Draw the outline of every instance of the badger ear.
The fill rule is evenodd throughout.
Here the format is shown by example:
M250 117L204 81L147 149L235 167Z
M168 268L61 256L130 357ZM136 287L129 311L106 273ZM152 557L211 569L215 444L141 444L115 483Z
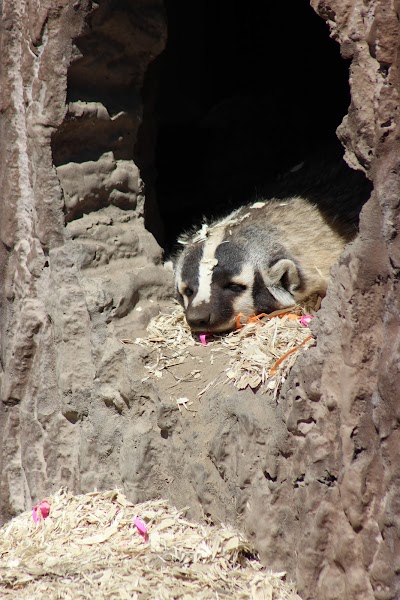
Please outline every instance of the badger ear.
M285 289L291 294L297 290L301 283L300 275L296 264L291 259L279 259L270 269L270 279L273 286L279 286Z

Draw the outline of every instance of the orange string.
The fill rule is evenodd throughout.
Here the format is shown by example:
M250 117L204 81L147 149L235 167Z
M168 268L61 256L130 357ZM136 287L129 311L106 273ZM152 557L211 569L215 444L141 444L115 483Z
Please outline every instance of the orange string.
M292 313L291 313L290 309L285 309L281 310L278 310L273 312L268 315L267 315L269 319L271 319L275 317L281 317L287 315L294 314Z
M261 318L266 317L268 318L268 316L266 313L262 313L260 314L251 316L247 318L246 324L252 323L254 322L258 322Z
M236 317L235 323L236 329L239 329L243 327L243 325L240 321L240 318L246 316L242 313L239 313Z
M263 313L256 315L251 316L246 318L243 313L239 313L236 317L235 323L236 329L240 329L246 324L257 322L262 318L272 319L273 318L288 315L289 320L294 320L300 318L295 314L290 312L290 310L285 309L283 310L275 311L269 314ZM244 323L241 323L240 319L243 317L246 319Z
M288 320L295 321L293 320L298 320L300 319L299 315L298 315L294 313L288 313Z
M291 354L296 351L303 345L313 337L311 335L306 338L297 346L293 348L280 357L274 364L270 370L270 374L271 376L275 374L278 366Z

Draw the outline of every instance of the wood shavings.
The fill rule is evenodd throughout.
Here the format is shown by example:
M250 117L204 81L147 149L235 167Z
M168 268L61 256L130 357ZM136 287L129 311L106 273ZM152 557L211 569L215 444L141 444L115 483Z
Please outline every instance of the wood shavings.
M194 403L185 397L181 397L183 398L178 398L176 401L179 410L181 410L181 407L184 407L187 411L196 412L189 408Z
M219 342L229 357L229 361L226 371L226 375L239 390L248 387L254 389L263 384L277 396L284 380L286 379L299 353L300 347L307 348L315 343L308 328L301 325L299 321L291 318L292 313L274 317L266 321L251 323L238 330L220 338ZM303 311L299 308L295 308L299 316Z
M184 519L183 514L162 500L151 501L133 506L118 490L75 496L62 489L48 499L51 507L50 517L37 524L33 523L31 512L24 513L2 527L0 531L0 598L26 600L34 598L50 600L85 600L157 598L163 600L173 598L206 600L213 598L300 600L292 585L283 581L285 573L271 573L261 565L252 546L241 533L230 527L191 523Z
M255 389L265 385L265 390L273 391L274 399L278 396L280 390L299 354L315 343L308 328L300 322L300 318L305 315L309 318L315 314L314 307L319 299L313 299L306 305L293 307L290 312L282 310L262 318L256 317L238 330L225 335L215 335L202 350L212 366L217 358L225 357L225 368L226 382L230 382L238 389L250 388ZM189 351L194 345L201 346L200 342L193 337L184 317L184 312L179 304L169 315L161 314L153 319L148 327L149 337L137 339L136 343L156 350L156 359L145 366L154 378L160 378L164 370L185 362L192 358ZM197 394L199 398L215 383L215 379ZM197 362L202 363L202 358L196 357Z
M197 398L201 398L201 396L205 393L216 383L215 380L213 380L207 384L207 386L200 391L197 396L199 397Z
M161 378L164 370L183 363L190 358L189 348L194 346L196 342L192 336L184 316L183 310L179 305L169 314L162 313L151 320L147 328L148 334L147 338L136 338L135 343L143 347L152 349L156 351L155 361L145 366L152 376Z

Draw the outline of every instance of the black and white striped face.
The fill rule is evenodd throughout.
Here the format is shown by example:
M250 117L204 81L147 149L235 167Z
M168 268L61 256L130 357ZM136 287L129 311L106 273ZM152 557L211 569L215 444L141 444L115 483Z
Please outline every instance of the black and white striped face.
M225 227L212 229L206 240L189 245L177 262L175 279L178 299L184 307L187 321L192 330L198 332L224 332L234 328L236 318L239 313L249 316L263 312L271 312L283 306L288 306L294 303L293 297L280 283L286 272L285 265L293 261L279 260L277 264L283 266L283 275L280 268L276 269L280 281L266 281L266 274L252 262L244 247L230 239L229 235L224 239Z

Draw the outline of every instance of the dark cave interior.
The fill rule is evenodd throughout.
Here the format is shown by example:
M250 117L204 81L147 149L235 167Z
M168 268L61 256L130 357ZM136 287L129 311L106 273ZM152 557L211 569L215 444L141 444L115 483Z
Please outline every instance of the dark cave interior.
M254 0L246 5L231 3L226 0L202 0L194 5L183 0L166 0L168 24L168 40L166 49L154 63L158 76L158 96L156 106L158 133L156 148L156 195L165 229L165 245L168 253L178 232L199 222L203 216L214 217L252 199L294 166L308 157L334 154L341 160L342 150L334 132L347 111L350 100L347 62L341 58L338 44L330 38L327 25L312 9L307 1L288 0L284 3Z
M284 3L253 0L245 5L221 0L200 0L196 3L179 0L159 0L153 5L126 0L103 0L88 15L85 29L75 41L75 53L68 71L67 114L52 138L53 161L56 166L70 162L96 161L107 152L116 160L135 160L146 186L145 224L169 254L179 233L201 222L202 218L218 217L255 198L307 193L316 179L322 183L327 166L340 163L341 174L334 173L334 179L342 181L342 189L330 195L329 204L347 206L349 190L365 183L363 175L349 169L342 159L343 151L335 133L350 104L348 63L340 56L339 45L330 38L327 25L312 9L307 0L288 0ZM92 193L93 198L84 198L75 212L65 215L66 222L108 202ZM164 6L168 23L167 43L164 51L165 29ZM306 167L292 175L292 169L303 163ZM319 196L325 195L326 187L320 189Z

